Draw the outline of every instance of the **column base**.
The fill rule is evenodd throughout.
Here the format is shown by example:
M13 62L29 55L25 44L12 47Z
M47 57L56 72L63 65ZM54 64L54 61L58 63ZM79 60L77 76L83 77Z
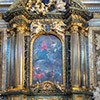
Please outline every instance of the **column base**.
M20 89L25 89L23 85L19 85L15 86L15 88Z
M76 95L78 94L73 94L72 99L68 99L71 100L91 100L91 96L85 96L84 94Z
M19 85L14 87L10 87L6 90L8 91L12 91L15 90L13 91L21 90L25 90L25 87L21 85Z
M8 89L13 89L15 87L11 86L6 89L10 90Z
M83 91L87 91L89 89L87 87L83 86L82 89Z
M83 89L79 86L75 85L76 86L72 86L72 90L75 91L79 91Z
M10 95L12 96L8 96L7 95L6 100L27 100L27 96L21 95Z
M87 91L88 89L88 88L84 86L82 87L75 85L77 86L73 86L72 89L74 91Z
M89 89L85 87L73 86L72 89L70 97L72 98L67 97L70 98L67 100L91 100L91 98L93 95L93 94Z

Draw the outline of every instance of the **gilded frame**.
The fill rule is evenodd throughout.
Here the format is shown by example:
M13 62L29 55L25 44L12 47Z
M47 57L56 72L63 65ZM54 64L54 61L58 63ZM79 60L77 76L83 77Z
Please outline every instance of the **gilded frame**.
M63 71L63 84L62 84L65 88L66 86L66 53L65 48L66 50L65 46L66 48L65 43L65 34L59 33L53 32L55 31L46 32L40 31L39 33L33 34L35 35L31 38L30 47L30 86L33 86L32 81L32 47L34 43L35 40L39 37L43 35L53 35L57 37L59 40L60 38L60 40L62 44L62 59L63 57L62 61L63 60L62 64L63 62L63 67L62 65Z

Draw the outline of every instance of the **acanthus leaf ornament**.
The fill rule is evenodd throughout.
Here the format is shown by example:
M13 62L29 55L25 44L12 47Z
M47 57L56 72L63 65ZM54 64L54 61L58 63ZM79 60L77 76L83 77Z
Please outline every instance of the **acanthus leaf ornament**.
M45 31L44 25L38 20L39 21L33 21L31 24L31 28L30 26L31 30L31 33L34 34L35 33L39 33L41 31Z
M64 35L65 31L65 28L66 26L63 21L55 20L48 21L44 20L46 21L39 20L35 20L37 21L33 21L31 24L31 25L30 29L32 34L31 35L37 34L41 31L44 32L42 31L47 32L53 31L57 33L63 33Z

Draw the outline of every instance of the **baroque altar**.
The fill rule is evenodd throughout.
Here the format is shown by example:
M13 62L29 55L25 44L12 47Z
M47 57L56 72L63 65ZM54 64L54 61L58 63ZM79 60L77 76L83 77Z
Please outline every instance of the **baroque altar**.
M7 83L6 90L1 93L2 97L6 100L90 100L92 95L90 87L89 71L88 60L88 21L93 17L92 13L88 12L85 6L78 0L17 0L8 10L7 12L3 14L3 19L8 22L7 35L8 37L7 41L8 45L7 74Z

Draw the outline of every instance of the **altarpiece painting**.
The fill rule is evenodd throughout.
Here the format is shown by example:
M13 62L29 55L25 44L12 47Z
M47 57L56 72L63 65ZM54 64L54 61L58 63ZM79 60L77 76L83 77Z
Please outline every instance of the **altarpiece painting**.
M52 35L43 35L39 37L34 41L33 46L32 58L33 74L32 72L33 78L32 77L33 81L33 84L36 84L38 82L42 82L46 81L57 82L62 83L63 76L62 75L62 70L63 72L62 68L63 64L62 66L62 44L61 42L56 36Z

